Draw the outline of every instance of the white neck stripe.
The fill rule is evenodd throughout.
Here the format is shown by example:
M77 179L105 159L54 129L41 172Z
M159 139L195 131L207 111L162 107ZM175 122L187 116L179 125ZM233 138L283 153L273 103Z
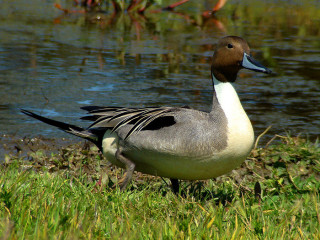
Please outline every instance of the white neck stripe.
M219 103L226 115L228 119L236 117L237 119L237 115L240 114L240 115L244 114L246 115L241 104L237 93L234 88L232 83L228 82L222 82L216 79L214 75L212 73L212 76L214 87L215 92Z

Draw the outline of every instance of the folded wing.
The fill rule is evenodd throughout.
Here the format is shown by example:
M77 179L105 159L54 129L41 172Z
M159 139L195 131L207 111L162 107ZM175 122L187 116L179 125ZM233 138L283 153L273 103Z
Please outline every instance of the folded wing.
M113 132L126 125L130 125L130 129L126 135L125 140L133 134L138 132L142 130L154 130L174 125L175 123L174 117L172 113L179 110L178 108L166 107L159 107L139 108L107 107L91 106L81 108L85 110L91 115L81 118L87 120L94 121L89 127L89 129L100 128L111 128Z

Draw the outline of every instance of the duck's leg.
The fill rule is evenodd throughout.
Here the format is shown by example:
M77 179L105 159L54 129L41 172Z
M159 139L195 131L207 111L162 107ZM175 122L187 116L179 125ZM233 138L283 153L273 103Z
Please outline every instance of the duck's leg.
M177 179L170 178L170 180L172 184L172 189L175 194L179 193L179 180Z
M122 155L120 147L116 152L115 157L116 155L117 160L118 160L124 164L125 166L126 170L123 176L119 181L120 190L124 190L130 181L131 181L133 173L135 168L135 164L127 158L126 157Z

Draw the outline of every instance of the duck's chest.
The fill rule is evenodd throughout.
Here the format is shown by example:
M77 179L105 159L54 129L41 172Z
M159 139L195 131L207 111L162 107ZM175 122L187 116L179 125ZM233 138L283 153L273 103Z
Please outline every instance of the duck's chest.
M232 84L227 82L228 83L215 82L215 89L218 101L226 117L227 121L227 148L224 150L232 154L240 156L247 156L250 152L252 148L254 141L254 134L252 126L250 121L240 102L239 98Z

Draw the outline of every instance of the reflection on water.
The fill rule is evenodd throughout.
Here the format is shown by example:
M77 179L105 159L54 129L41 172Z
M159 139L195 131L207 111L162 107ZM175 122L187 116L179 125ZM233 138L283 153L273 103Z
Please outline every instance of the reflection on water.
M277 73L270 76L246 71L242 71L236 87L253 124L257 135L269 126L274 125L263 141L268 141L275 133L282 134L287 130L294 134L305 133L314 138L319 135L320 123L320 27L320 1L242 1L230 0L215 18L205 19L199 16L206 6L214 6L213 1L196 1L184 5L176 12L147 13L143 16L125 14L114 16L110 13L88 14L64 14L53 7L54 1L42 1L38 0L26 1L18 0L2 2L0 12L0 128L2 134L15 134L19 136L34 136L40 134L50 137L60 137L66 135L19 113L19 107L35 111L43 115L83 126L87 124L77 119L83 115L79 107L83 105L146 106L168 105L173 106L189 105L195 108L205 110L210 108L211 100L210 59L217 39L226 35L239 35L247 39L256 58ZM67 6L69 2L59 1Z

